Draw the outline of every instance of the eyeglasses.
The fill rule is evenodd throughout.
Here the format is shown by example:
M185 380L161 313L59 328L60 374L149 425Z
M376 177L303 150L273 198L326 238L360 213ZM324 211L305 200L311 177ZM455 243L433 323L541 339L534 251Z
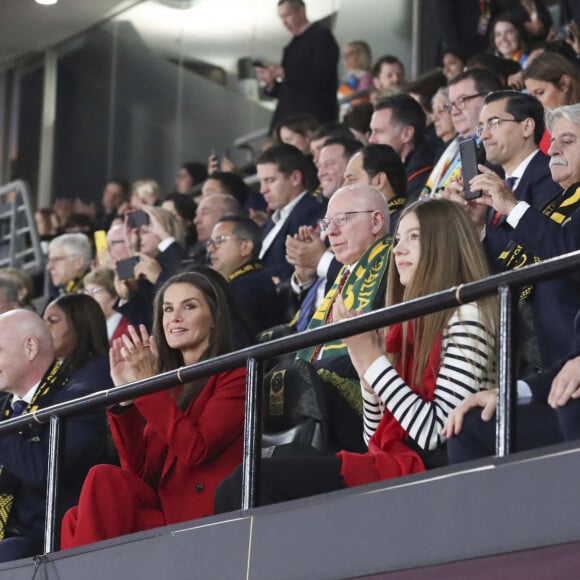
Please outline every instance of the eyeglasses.
M359 210L361 211L342 212L335 215L331 218L324 218L320 219L318 223L323 231L325 231L329 228L331 223L338 227L342 227L347 223L349 215L353 215L363 213L373 213L377 210Z
M88 295L95 295L104 291L105 291L105 288L99 287L94 287L90 289L86 289L85 287L84 293Z
M478 97L487 95L487 91L483 93L479 93L472 95L460 97L454 101L443 104L443 108L447 113L451 114L452 110L454 106L460 111L464 110L467 104L467 102Z
M211 238L205 242L205 245L208 250L212 247L219 248L225 241L235 239L242 241L246 239L233 236L220 235L215 238Z
M490 131L493 130L498 129L503 122L509 122L520 123L521 121L514 119L509 119L503 118L495 117L490 119L484 123L479 123L476 127L475 132L477 136L481 137L484 130Z

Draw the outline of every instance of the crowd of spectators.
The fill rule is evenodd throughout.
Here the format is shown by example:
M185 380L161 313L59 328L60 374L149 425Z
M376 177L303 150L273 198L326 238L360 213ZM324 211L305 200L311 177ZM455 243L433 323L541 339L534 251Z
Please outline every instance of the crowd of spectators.
M556 27L542 1L436 1L442 36L439 68L410 81L399 57L385 53L374 61L368 43L353 39L343 47L344 77L338 77L339 47L329 29L309 22L303 0L279 0L277 13L292 37L279 64L256 63L256 76L278 103L271 125L271 140L255 161L256 189L225 159L182 163L169 193L151 178L108 180L99 207L82 200L60 200L35 212L35 223L45 254L50 304L34 313L32 280L18 269L0 271L0 383L3 417L14 416L19 402L26 413L59 400L138 380L285 334L304 331L433 292L580 249L580 36L571 5L562 1L562 26ZM291 391L297 373L324 402L322 448L294 440L267 463L261 487L264 504L421 471L453 461L463 461L493 453L496 349L494 300L483 300L362 336L313 346L271 363L266 384L282 383ZM113 406L107 411L116 454L105 436L104 414L85 415L72 423L77 439L66 444L86 458L68 493L63 531L65 548L213 513L214 494L225 478L215 509L224 511L238 506L240 473L226 479L242 460L244 370L239 369ZM521 289L519 304L518 429L516 447L524 449L580 437L579 289L576 274L540 283ZM43 514L39 509L38 472L16 459L31 452L31 439L13 437L0 463L20 481L11 512L0 516L0 562L36 552L41 544ZM464 183L460 142L474 143L479 174ZM12 341L13 361L5 357L7 324L21 324ZM6 365L29 367L12 382L2 380ZM48 431L39 425L34 436L45 445ZM92 468L80 492L88 468L105 459L110 463ZM313 483L312 471L325 476Z

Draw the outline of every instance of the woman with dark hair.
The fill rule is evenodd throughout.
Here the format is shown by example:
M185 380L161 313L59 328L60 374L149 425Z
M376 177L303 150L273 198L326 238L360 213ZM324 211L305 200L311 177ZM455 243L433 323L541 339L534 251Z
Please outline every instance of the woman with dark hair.
M190 161L182 164L176 177L176 192L183 194L190 194L194 188L198 186L204 182L208 174L206 166L202 163L194 161Z
M460 49L446 49L442 57L442 71L448 81L450 81L464 70L467 59Z
M190 195L175 192L166 196L161 205L162 208L172 213L180 223L185 233L185 246L188 248L192 247L197 241L197 233L193 221L196 215L197 205Z
M277 138L280 143L284 143L292 145L296 147L305 155L310 155L310 143L312 136L320 126L317 120L310 115L304 114L291 117L279 124L275 129L275 133Z
M523 30L518 22L513 19L508 13L497 17L490 29L490 52L506 59L515 61L524 69L527 64L528 56L526 52L525 40Z
M66 376L68 381L91 382L102 389L113 387L110 376L107 355L109 347L105 317L98 303L90 296L83 294L66 294L49 303L45 310L43 317L49 329L53 339L55 356L61 363L59 374Z
M245 389L245 370L241 368L187 383L113 406L108 411L114 440L120 456L121 466L100 465L89 471L77 506L65 514L62 530L62 548L68 548L120 535L213 514L213 497L218 483L230 473L241 460ZM129 334L116 341L110 352L111 372L115 385L119 386L227 353L231 350L233 334L228 302L220 286L196 271L173 276L160 290L155 299L153 332L150 337L145 327L129 328Z

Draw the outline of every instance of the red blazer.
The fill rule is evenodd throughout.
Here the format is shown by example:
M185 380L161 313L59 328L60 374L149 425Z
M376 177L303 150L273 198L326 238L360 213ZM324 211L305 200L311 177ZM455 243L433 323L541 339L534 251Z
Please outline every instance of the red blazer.
M166 390L138 398L132 408L121 414L108 413L112 432L121 462L121 466L139 476L157 490L161 508L168 524L184 521L213 514L213 503L216 486L242 462L245 385L245 369L241 368L210 377L198 397L182 412L174 403L179 393L178 389Z
M112 346L114 340L121 337L123 335L128 333L128 326L132 323L124 316L122 316L109 342L110 345Z

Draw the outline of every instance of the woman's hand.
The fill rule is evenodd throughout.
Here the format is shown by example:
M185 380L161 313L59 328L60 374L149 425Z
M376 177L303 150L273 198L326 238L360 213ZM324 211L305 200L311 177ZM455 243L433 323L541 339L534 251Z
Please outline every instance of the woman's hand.
M384 353L380 347L379 336L376 331L369 331L364 333L342 339L348 349L351 360L358 374L361 379L368 368L376 359ZM338 295L334 301L333 310L333 322L347 320L363 314L361 310L353 311L349 311L345 305L342 296Z
M150 377L157 373L158 350L154 338L150 336L145 326L140 324L138 333L134 326L128 326L128 333L115 340L109 352L111 376L115 386L120 386Z

